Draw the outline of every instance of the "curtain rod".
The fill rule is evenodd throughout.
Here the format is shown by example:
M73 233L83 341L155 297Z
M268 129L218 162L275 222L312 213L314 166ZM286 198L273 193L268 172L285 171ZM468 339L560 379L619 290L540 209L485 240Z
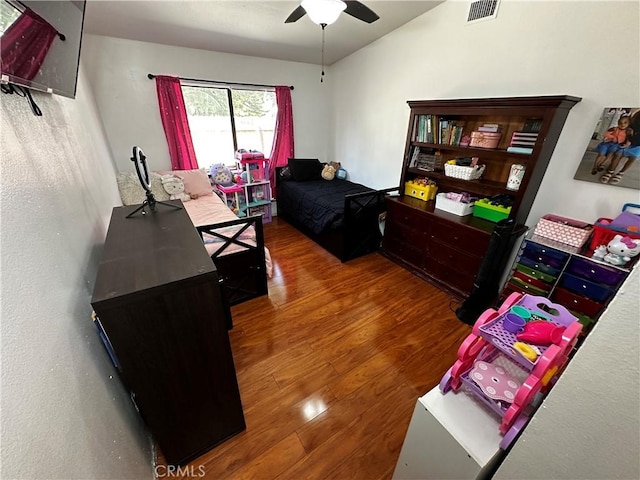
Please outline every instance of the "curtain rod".
M249 86L258 87L267 87L272 88L276 85L257 84L236 82L228 82L212 80L207 80L192 78L178 77L180 80L197 82L212 83L231 85ZM149 73L147 76L150 79L154 79L157 75ZM294 86L289 86L290 90L294 90Z
M66 41L66 36L62 33L54 29L56 32L56 34L61 41ZM22 1L18 0L14 0L16 4L20 5L23 9L26 9L30 7L27 7ZM46 23L53 27L50 23L45 21L43 17L36 13L39 17L43 19ZM12 6L17 9L13 4ZM23 13L23 11L20 12Z

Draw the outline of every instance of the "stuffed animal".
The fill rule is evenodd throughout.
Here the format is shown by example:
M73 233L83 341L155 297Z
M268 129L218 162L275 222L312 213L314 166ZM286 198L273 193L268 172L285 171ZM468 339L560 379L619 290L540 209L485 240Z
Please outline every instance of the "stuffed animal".
M178 176L170 175L163 175L161 178L162 185L166 192L170 195L170 199L173 200L178 199L184 202L188 201L192 198L184 191L185 187L183 181Z
M321 175L322 178L326 180L333 180L335 175L336 170L335 169L332 165L328 164L323 167L323 169Z
M607 244L607 252L603 258L604 261L618 266L623 265L639 254L640 254L640 239L631 239L629 236L615 235L613 239ZM594 255L597 258L603 253L602 250L597 249Z
M214 184L225 186L233 186L233 176L230 170L227 166L222 163L214 164L210 167L210 177Z

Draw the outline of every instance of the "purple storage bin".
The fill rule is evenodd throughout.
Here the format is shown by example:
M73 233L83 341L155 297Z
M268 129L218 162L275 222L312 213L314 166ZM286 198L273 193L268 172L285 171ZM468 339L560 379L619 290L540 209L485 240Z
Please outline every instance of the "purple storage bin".
M568 272L595 282L611 286L617 286L625 278L626 274L625 272L609 267L602 265L598 265L591 261L585 259L574 257L570 262L567 268Z
M544 246L531 242L526 242L526 245L523 251L523 255L531 259L542 263L557 269L561 269L564 265L569 256L569 254Z
M592 299L598 302L604 302L611 298L616 291L607 286L599 284L565 272L561 280L561 285L569 290Z
M640 214L636 213L640 210L640 205L636 204L628 203L623 206L622 212L611 222L610 227L620 230L630 232L640 232Z

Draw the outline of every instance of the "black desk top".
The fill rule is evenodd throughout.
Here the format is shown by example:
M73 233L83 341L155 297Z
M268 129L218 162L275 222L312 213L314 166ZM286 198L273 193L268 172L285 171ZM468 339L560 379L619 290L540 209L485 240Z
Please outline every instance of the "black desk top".
M155 213L148 212L145 216L138 213L130 218L125 217L138 206L114 207L112 214L92 298L92 303L115 298L197 276L215 272L215 267L185 209L176 210L159 204ZM174 201L175 205L180 205L181 201Z

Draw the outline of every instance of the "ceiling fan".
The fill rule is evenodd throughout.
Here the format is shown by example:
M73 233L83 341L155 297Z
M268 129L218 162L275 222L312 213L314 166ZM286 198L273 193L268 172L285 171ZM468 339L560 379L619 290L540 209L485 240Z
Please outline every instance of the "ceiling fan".
M295 22L307 14L313 22L324 27L335 22L339 16L343 11L347 14L366 23L373 23L379 19L378 15L362 3L358 1L326 0L302 0L301 5L294 10L285 21L285 23L291 23Z

